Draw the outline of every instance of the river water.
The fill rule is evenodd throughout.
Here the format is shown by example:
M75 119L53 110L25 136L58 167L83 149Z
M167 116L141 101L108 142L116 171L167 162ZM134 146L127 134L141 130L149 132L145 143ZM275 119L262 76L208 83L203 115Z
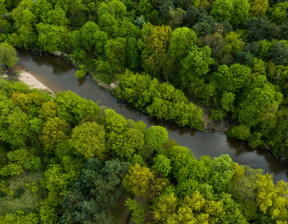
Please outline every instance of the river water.
M199 158L203 155L208 155L211 157L219 156L222 154L229 154L233 161L243 165L248 165L253 168L261 168L266 172L274 174L274 181L282 180L288 181L288 175L287 162L281 160L272 156L267 152L259 150L252 150L247 147L245 143L235 140L227 138L224 134L216 132L202 132L180 127L166 122L160 122L141 113L124 103L118 100L107 91L97 86L88 75L86 81L81 83L78 79L74 77L75 70L63 60L58 63L58 58L50 55L39 56L35 55L28 51L18 50L18 55L20 60L19 64L27 69L40 81L55 92L71 90L80 96L96 102L101 106L102 105L113 109L118 113L129 119L138 120L143 120L149 127L153 125L159 125L163 126L168 130L170 139L174 140L181 145L190 148L195 157Z

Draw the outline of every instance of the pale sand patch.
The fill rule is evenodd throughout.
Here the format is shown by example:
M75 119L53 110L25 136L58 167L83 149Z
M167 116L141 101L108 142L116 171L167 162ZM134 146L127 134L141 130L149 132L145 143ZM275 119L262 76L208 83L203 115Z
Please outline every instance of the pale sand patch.
M45 90L52 93L52 90L47 87L34 77L31 73L24 71L22 71L18 77L18 80L23 82L29 86L31 88L36 88L41 90Z
M53 91L42 83L37 79L30 73L24 70L24 68L20 66L16 66L13 68L13 72L14 71L21 73L15 77L18 79L16 80L21 81L28 85L30 89L36 88L38 89L47 91L53 94ZM3 78L9 78L9 76L8 75L4 73Z

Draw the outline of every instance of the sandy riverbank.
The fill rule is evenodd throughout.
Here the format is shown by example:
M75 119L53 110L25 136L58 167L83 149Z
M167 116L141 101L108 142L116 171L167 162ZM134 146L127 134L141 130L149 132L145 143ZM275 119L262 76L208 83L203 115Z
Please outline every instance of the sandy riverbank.
M9 75L6 73L1 77L6 78L7 78L19 81L21 81L28 85L30 89L36 88L42 90L44 90L53 94L53 91L42 83L32 75L29 71L25 71L25 68L21 67L23 66L16 65L12 70L13 72L10 72ZM20 73L17 75L13 74L14 71Z

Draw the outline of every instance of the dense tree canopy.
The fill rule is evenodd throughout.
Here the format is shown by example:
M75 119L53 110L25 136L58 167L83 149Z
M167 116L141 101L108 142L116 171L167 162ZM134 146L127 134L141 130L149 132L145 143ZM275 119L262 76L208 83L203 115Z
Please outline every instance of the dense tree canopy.
M142 0L137 2L128 0L91 1L29 0L1 0L0 5L0 46L4 49L0 51L0 63L10 67L16 63L17 56L9 45L35 51L63 51L79 68L75 76L82 78L94 70L93 75L105 82L120 81L115 95L127 101L138 109L159 119L173 121L179 125L204 130L201 109L193 104L204 105L209 109L210 118L214 120L227 120L234 131L233 137L244 139L243 135L235 134L237 130L246 130L245 138L250 145L267 147L274 153L286 156L285 141L286 132L281 128L277 129L275 125L282 119L278 114L286 109L287 96L286 75L288 55L287 30L288 30L287 1L279 0L188 0L176 1ZM277 100L276 110L273 116L268 116L268 121L262 123L262 112L255 111L257 107L253 106L253 101L244 102L252 88L264 88L254 84L265 78L273 85L277 95L282 94L284 100ZM99 110L79 102L73 94L67 93L55 100L57 107L55 116L73 125L88 116L99 114ZM244 104L259 121L256 126L250 127L243 117ZM66 111L69 107L74 108L70 114L76 115L68 120ZM275 130L281 139L270 138ZM194 103L187 104L183 94ZM42 122L34 120L33 125ZM172 99L169 95L176 95L175 99ZM144 72L147 76L137 75ZM42 119L47 120L44 113Z
M206 105L209 117L215 121L226 120L229 136L245 141L253 148L262 147L276 155L288 157L287 143L288 135L288 93L288 2L281 0L141 0L110 0L106 1L82 0L0 0L0 67L13 67L18 61L14 47L40 52L60 51L79 69L75 76L83 78L87 73L107 83L117 81L117 87L112 93L150 116L200 130L205 130L201 105ZM165 129L157 126L147 129L143 123L128 120L111 109L101 110L99 106L70 92L58 93L55 98L36 90L29 90L24 84L7 82L0 79L0 208L0 223L65 223L82 222L115 223L114 216L120 205L126 204L134 223L268 223L287 224L287 185L283 182L274 184L271 176L234 163L225 155L215 159L204 157L197 160L188 149L171 142ZM2 206L2 199L10 202ZM15 206L6 210L7 204ZM31 202L27 204L27 194Z
M159 223L231 223L260 223L264 220L269 223L285 223L288 217L287 184L283 180L274 185L271 175L234 163L228 155L212 158L206 156L196 159L187 147L179 146L176 142L169 140L168 132L162 126L153 126L147 129L143 122L128 120L111 109L106 109L100 114L99 108L95 103L82 98L71 92L57 94L54 98L43 92L28 89L25 85L0 79L1 102L0 107L0 207L7 200L11 201L8 208L0 211L0 223L52 223L114 223L118 221L132 221L136 223L154 222ZM237 110L238 115L244 124L232 127L230 134L244 140L249 140L249 144L261 144L262 135L251 132L255 126L266 128L269 124L268 119L278 116L285 120L286 111L278 112L274 108L280 104L283 97L276 92L274 87L259 75L258 80L254 80L253 88L246 87L246 94ZM244 71L250 74L250 69L243 65L236 64L226 68L229 77L221 81L233 82L234 89L218 90L222 94L221 105L227 113L235 109L234 100L239 87L245 83L238 74ZM174 102L176 96L186 102L183 95L174 96L175 90L166 84L158 87L162 96ZM279 126L288 132L282 121L276 120L273 129ZM258 107L261 116L251 112L250 106ZM80 105L76 109L73 99ZM274 142L280 140L271 135ZM252 96L259 97L254 101Z

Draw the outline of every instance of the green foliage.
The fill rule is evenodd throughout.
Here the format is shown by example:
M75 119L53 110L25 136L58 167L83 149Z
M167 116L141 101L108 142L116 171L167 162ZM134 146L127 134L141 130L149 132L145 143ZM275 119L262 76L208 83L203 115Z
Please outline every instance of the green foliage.
M105 139L105 132L104 127L100 125L95 122L86 122L76 127L72 130L72 135L70 141L69 141L72 146L76 149L78 153L82 155L87 159L91 157L97 156L100 160L104 160L106 156Z
M22 166L14 163L12 163L8 164L9 165L2 167L4 168L1 168L0 172L0 176L5 176L3 177L9 176L13 176L21 174L23 171Z
M126 40L127 39L118 37L119 38L108 40L105 46L105 54L107 61L111 67L113 73L118 72L122 72L124 69L125 61L125 57L122 56L125 55L126 41Z
M230 129L228 135L248 142L250 148L264 147L275 154L287 156L288 123L287 119L288 43L287 2L282 0L186 0L176 1L154 0L113 0L109 1L79 0L14 0L0 0L0 66L9 68L17 63L17 55L13 47L36 51L60 51L71 57L80 70L75 75L83 78L86 72L105 71L96 76L106 82L119 81L115 94L140 110L159 119L172 121L179 125L204 130L202 110L188 100L207 106L214 120L227 120ZM271 223L283 224L287 222L287 183L281 182L275 185L272 178L259 171L233 163L227 155L212 159L206 157L196 160L189 149L169 140L165 128L152 127L147 130L144 123L130 121L108 108L102 116L97 105L70 92L57 94L56 99L36 91L31 91L22 83L11 83L0 79L0 167L1 181L0 202L1 212L0 223L116 223L110 220L116 210L126 201L133 223ZM30 190L22 186L25 191L21 195L19 180L39 172L45 173L38 186L37 200L32 199ZM122 181L128 193L133 197L126 200L127 194L122 196ZM129 164L115 160L105 161L111 158L120 159L129 162L130 169L123 180ZM78 181L82 166L88 161ZM137 74L128 71L120 75L127 67ZM150 75L138 75L144 71ZM122 215L124 219L127 209Z
M127 37L126 42L126 51L127 57L126 64L128 64L128 66L127 67L132 70L137 70L139 67L140 60L139 53L137 45L137 39L133 37Z
M271 47L268 53L268 58L272 58L272 61L277 65L288 65L288 46L284 46L286 45L280 42L275 42Z
M281 24L285 22L287 19L287 15L288 3L286 2L280 2L275 4L274 4L272 8L268 8L268 15L271 21L277 24Z
M82 78L86 76L86 71L83 69L79 69L81 70L77 70L75 74L75 77L78 78Z
M105 113L104 120L105 118L104 124L105 129L107 132L111 132L120 133L126 130L127 128L127 120L122 116L116 113L114 110L110 109L106 109L104 113Z
M13 67L18 61L17 53L15 49L13 47L6 43L0 43L0 64L3 64L9 68Z
M218 192L218 193L227 191L230 180L232 179L235 172L233 169L231 169L233 165L233 163L231 159L228 155L223 155L219 157L214 159L211 165L212 171L212 175L210 180L212 185L213 185L215 191Z
M41 159L38 157L36 157L30 152L26 148L22 148L8 153L7 156L10 162L14 163L21 166L27 170L33 170L31 171L39 170L41 167Z
M213 2L211 6L211 14L217 21L221 22L225 20L229 22L230 22L232 18L233 8L233 1L229 0L217 0Z
M76 94L71 92L72 91L69 91L65 93L58 93L56 99L56 103L58 104L57 111L57 115L59 118L69 122L70 124L74 125L80 121L86 116L91 115L96 115L100 113L100 109L98 105L96 105L93 101L89 101L80 97Z
M250 130L250 128L244 125L241 125L237 126L233 126L230 131L229 134L229 136L245 141L245 140L247 141L251 135Z
M76 170L71 170L67 173L60 164L55 164L57 165L50 165L45 172L44 175L46 179L46 187L49 191L49 193L55 197L55 199L59 200L58 196L64 196L75 180L78 176L77 172L74 171Z
M70 129L68 123L65 121L64 121L57 117L53 118L49 118L43 125L41 135L39 138L44 145L46 150L55 150L56 147L68 137L67 135Z
M132 218L135 223L138 224L144 223L145 219L145 217L148 215L145 212L144 208L139 203L138 204L136 200L131 200L133 199L128 198L125 204L132 213Z
M224 94L222 96L221 101L221 105L223 109L227 112L232 111L234 107L233 105L235 98L235 94L234 94L230 92L224 92Z
M258 192L257 190L257 204L258 204L261 211L265 213L266 213L268 207L272 206L272 201L274 184L273 183L271 176L271 175L266 174L268 175L263 175L259 176L260 181L255 182L257 183Z
M163 25L161 26L154 26L149 23L143 25L142 29L142 33L143 41L141 40L138 41L138 46L141 43L140 49L142 50L141 59L141 64L145 72L147 72L151 75L157 77L166 77L170 75L172 68L173 63L173 59L168 56L167 53L168 47L170 40L172 32L171 27Z
M154 150L159 151L163 148L164 144L169 140L169 135L166 129L160 126L152 126L152 127L146 130L145 137L145 141L149 148L154 151Z
M153 167L152 165L152 170L153 170L158 173L163 175L165 177L169 174L172 168L171 165L171 161L164 155L159 155L153 159L154 163Z
M29 119L26 113L25 113L20 110L14 110L5 118L7 119L6 123L8 126L8 128L3 130L4 132L4 141L6 140L7 142L11 144L12 147L18 147L25 146L28 139L30 135L29 124Z
M110 133L108 141L109 146L112 150L112 154L113 154L117 155L114 157L119 158L122 160L129 160L132 156L133 154L138 152L142 150L144 146L145 143L144 138L144 134L139 130L131 128L130 127L127 131L123 132L118 135L114 132Z
M282 100L282 94L275 91L273 86L266 84L261 88L256 88L248 92L245 99L241 103L238 108L239 114L239 121L243 124L249 127L257 125L260 121L264 123L269 121L268 120L273 118Z
M44 102L39 110L39 118L41 118L47 120L48 118L52 118L56 116L57 109L58 105L57 104L54 100L51 100L47 102Z
M230 68L226 65L222 65L218 67L218 71L217 72L213 74L213 78L217 84L218 82L219 84L218 88L220 92L224 91L231 92L236 92L243 88L243 86L247 84L247 83L250 78L251 71L249 67L247 66L242 65L238 64L233 64Z
M119 201L117 201L123 192L121 184L121 180L127 171L128 169L128 164L117 160L112 160L108 161L104 164L100 161L94 158L90 158L87 162L78 180L76 181L71 190L65 197L63 203L64 213L60 219L59 223L82 222L90 222L103 223L108 217L107 212Z
M228 222L239 223L258 222L281 223L287 219L287 184L283 182L274 185L271 176L263 176L261 170L256 170L233 163L228 154L213 159L206 157L196 160L188 148L180 146L169 139L167 131L163 127L155 126L146 130L146 124L126 119L111 109L105 109L103 116L99 115L98 106L78 97L70 92L59 94L55 100L38 92L31 92L24 84L7 84L3 83L0 108L1 141L5 140L7 149L1 148L1 160L0 175L9 181L1 181L0 192L5 200L22 201L9 214L5 211L0 221L16 223L29 217L29 224L34 221L46 223L95 222L99 223L112 222L110 218L116 204L126 200L126 205L131 212L133 221L139 223L145 222L149 219L155 222L172 223L186 222L207 223ZM272 103L269 101L263 109L267 110L264 117L255 117L256 121L264 128L268 125L286 130L285 115L286 110L274 111L275 102L281 102L282 98L267 82L266 78L260 75L254 79L252 84L246 88L244 95L259 89L263 91L271 91ZM231 129L230 135L249 142L254 147L263 145L264 132L255 132L254 127L240 124ZM221 100L222 111L233 113L238 109L236 103L242 103L249 99L236 97L237 91L231 92L224 91ZM21 184L13 185L13 178L23 179L27 175L33 175L37 172L45 172L40 184L34 180L32 185L23 184L24 191L21 195ZM175 96L174 90L165 82L157 88L163 91L160 95L172 101L176 98L187 103L183 95ZM236 64L229 68L238 80L238 71L245 71L246 66ZM285 136L270 135L269 140L273 144L277 144ZM30 197L41 197L28 207L26 200L29 191L31 191ZM39 211L35 210L35 216L29 216L30 208L34 208L36 202L40 202ZM74 109L73 99L82 104L79 108L89 108L82 111ZM123 195L122 183L124 188L135 199ZM267 123L267 116L274 117L274 125ZM9 139L7 133L17 133L17 138ZM13 213L19 208L27 213ZM262 73L261 69L255 67L255 71ZM269 64L270 74L274 67ZM106 161L113 156L116 160ZM32 113L33 108L37 108L36 113ZM120 163L117 159L128 161ZM42 154L42 147L47 153ZM239 82L235 82L235 90ZM97 116L91 120L91 115ZM71 135L69 129L73 127ZM82 171L83 165L87 161Z
M34 213L25 214L24 212L20 211L16 212L18 213L11 214L7 214L1 219L0 217L0 223L3 224L38 224L39 222L39 217Z
M158 196L164 191L167 186L169 182L167 179L161 178L157 178L153 172L147 167L142 167L138 164L137 163L129 169L123 180L123 185L127 191L133 193L136 197L140 197L153 198Z
M267 9L269 5L269 4L268 0L252 0L250 4L251 4L251 12L252 16L257 17L259 17L264 16Z
M250 13L250 4L248 0L238 0L233 2L233 11L231 21L232 24L237 26L238 25L246 24L244 23L249 19Z
M127 70L124 74L119 75L118 78L120 82L118 86L115 91L117 96L128 101L129 103L133 105L138 109L148 112L149 115L157 117L161 119L170 120L174 121L181 126L189 126L200 130L204 130L204 125L202 119L202 110L196 106L192 103L187 103L188 101L183 92L176 89L168 83L160 84L156 79L152 79L147 75L135 74Z
M181 27L183 28L178 28L174 30L173 29L172 35L170 41L168 52L174 59L179 60L184 56L187 54L187 50L195 43L196 43L197 37L194 31L186 27Z
M67 49L68 37L68 31L66 27L64 26L51 25L42 23L38 23L36 27L39 34L37 42L37 45L42 48L46 51L53 52L58 50L62 51Z
M181 84L183 88L187 88L187 87L191 82L197 78L201 78L204 75L209 72L209 64L213 64L214 60L210 57L212 52L211 53L211 49L207 46L200 48L196 46L192 46L189 50L188 52L188 56L182 60L183 71L184 75L182 76L182 80Z

